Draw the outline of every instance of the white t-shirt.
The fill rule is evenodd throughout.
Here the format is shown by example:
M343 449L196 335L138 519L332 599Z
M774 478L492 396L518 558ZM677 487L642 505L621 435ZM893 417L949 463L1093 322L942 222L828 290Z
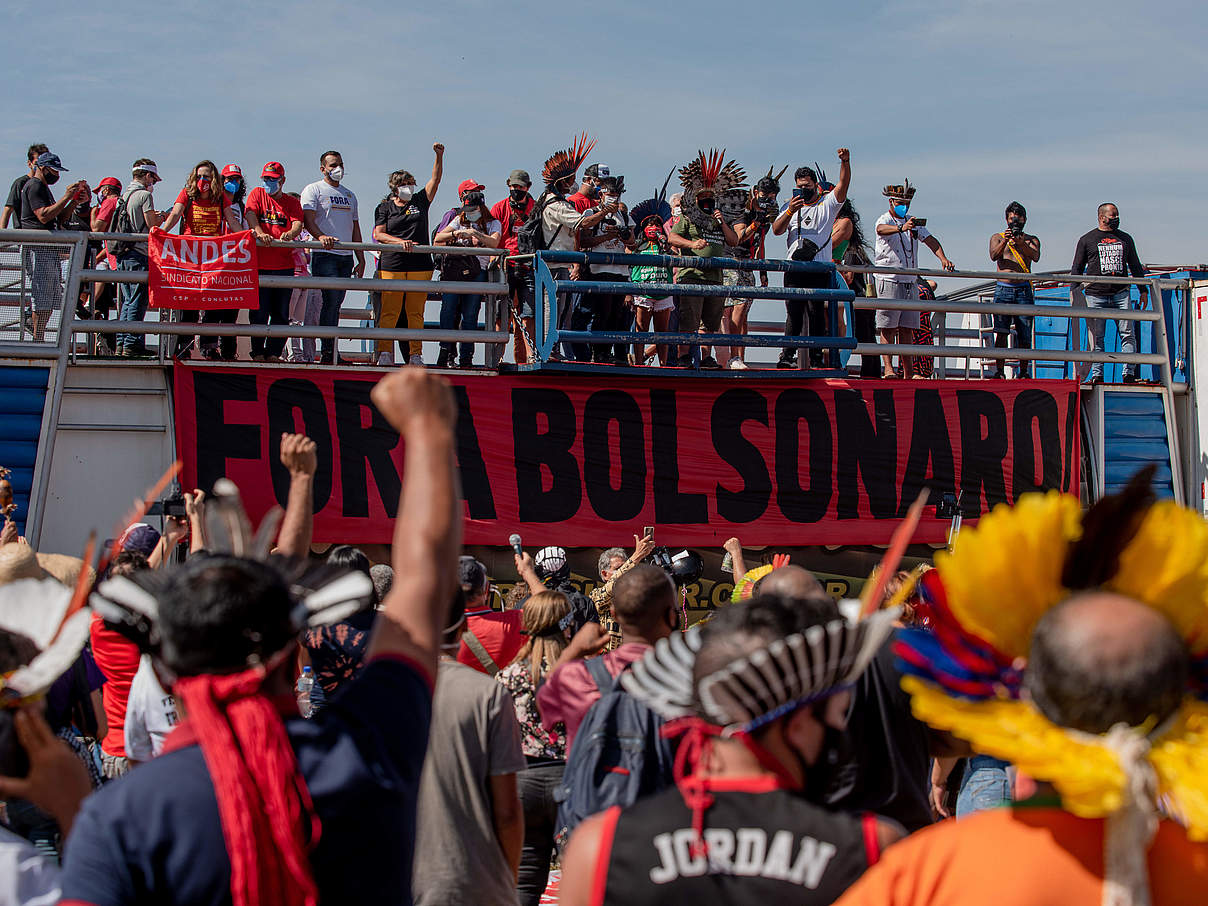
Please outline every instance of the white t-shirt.
M459 217L454 217L449 221L449 225L454 225L454 229L471 229L489 235L502 233L502 224L497 220L491 219L484 224L481 220L473 224L462 222ZM490 266L493 256L477 256L481 266L485 270ZM460 247L469 246L473 243L467 240L457 239L451 244Z
M583 215L576 210L573 204L568 201L550 197L541 212L544 240L549 250L568 251L575 251L575 232ZM567 267L563 264L558 267Z
M354 221L358 220L358 207L355 193L341 185L333 187L325 179L307 185L300 194L301 205L304 211L308 210L315 213L316 224L322 233L344 242L352 242ZM333 249L325 253L345 256L353 255L353 251Z
M154 672L149 655L143 655L131 686L128 701L124 729L125 750L128 757L136 761L148 761L159 754L167 735L180 723L174 697L163 690Z
M611 217L616 223L621 235L632 230L633 224L627 211L618 211L599 223L590 231L593 236L600 235L606 227L606 221ZM629 281L629 266L617 265L593 265L590 272L594 275L614 277L618 280ZM620 254L628 254L629 250L620 237L600 243L587 251L594 252ZM598 212L597 207L584 212L584 218Z
M838 212L844 203L837 200L833 191L829 191L818 201L803 207L790 218L786 236L788 254L790 258L804 240L812 241L819 249L813 260L831 262L831 231ZM781 209L781 213L788 209L788 202Z
M931 236L925 226L918 226L913 232L918 235L907 232L876 236L875 251L875 265L883 267L895 267L911 269L918 269L918 252L919 242ZM877 219L876 226L887 225L899 227L906 223L906 218L898 218L890 212L885 212ZM878 275L878 279L888 280L892 282L912 284L917 282L917 276L903 275Z
M40 853L26 840L4 828L0 828L0 906L54 906L61 898L60 868L54 860Z

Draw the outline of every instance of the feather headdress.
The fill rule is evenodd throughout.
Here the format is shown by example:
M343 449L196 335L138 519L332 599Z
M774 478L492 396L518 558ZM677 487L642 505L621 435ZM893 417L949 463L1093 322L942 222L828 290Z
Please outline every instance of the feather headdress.
M1055 491L1023 495L1013 509L1001 505L959 536L952 553L937 553L936 568L919 581L919 594L930 607L934 631L904 630L896 646L915 714L931 725L969 741L976 751L1008 760L1030 776L1054 784L1067 811L1082 817L1112 817L1106 837L1108 888L1135 891L1131 879L1145 876L1144 860L1159 795L1195 841L1208 840L1208 600L1208 521L1171 501L1154 502L1147 487L1151 475L1143 471L1123 494L1103 499L1083 515L1078 499ZM1033 633L1042 616L1079 589L1099 588L1128 597L1162 613L1183 636L1191 656L1190 684L1182 706L1159 728L1119 726L1099 736L1056 725L1021 692Z
M729 191L746 188L746 173L735 161L725 161L725 148L718 152L715 148L707 154L700 150L698 156L679 170L683 193L681 205L683 214L699 228L712 227L714 221L700 210L697 204L698 196L707 194L717 199Z
M788 169L788 165L784 165L778 173L774 173L774 165L770 165L766 174L757 181L756 185L757 189L761 184L771 183L774 184L774 189L777 194L780 189L780 180Z
M666 199L667 187L676 169L672 168L660 190L651 197L640 202L630 209L630 217L640 230L644 228L648 221L656 221L660 227L671 217L671 208Z
M887 185L883 190L883 195L889 198L897 200L898 199L909 201L913 198L916 192L916 187L911 185L907 179L900 185ZM821 180L821 173L819 176Z
M570 148L558 151L545 161L543 172L543 179L547 187L551 187L569 177L573 177L586 158L594 148L596 143L594 139L589 139L586 132L575 139Z

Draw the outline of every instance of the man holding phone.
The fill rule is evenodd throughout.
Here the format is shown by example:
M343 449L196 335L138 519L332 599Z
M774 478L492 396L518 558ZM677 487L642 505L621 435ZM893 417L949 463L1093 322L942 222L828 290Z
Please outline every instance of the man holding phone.
M926 219L909 216L909 208L917 189L906 180L903 185L886 186L882 194L889 199L889 210L878 218L876 226L875 265L879 267L910 269L918 269L918 245L920 241L936 255L945 270L954 270L955 266L947 257L938 239L926 229ZM920 326L920 311L876 310L876 326L880 342L888 344L910 342L913 330ZM919 300L918 275L890 274L875 276L877 298ZM882 355L883 377L910 377L913 366L913 356L901 356L901 374L893 371L892 356Z
M786 233L788 256L792 261L831 261L831 231L838 212L846 200L851 179L850 152L846 147L836 151L841 164L838 184L829 192L824 191L814 170L804 166L796 170L793 194L771 226L773 234L778 236ZM808 302L803 299L786 300L785 336L820 335L828 330L827 302ZM787 272L783 284L790 288L826 288L830 286L830 275L826 273L799 273ZM792 368L796 366L794 350L786 348L781 354L777 368ZM823 365L822 349L810 350L810 361L815 368Z

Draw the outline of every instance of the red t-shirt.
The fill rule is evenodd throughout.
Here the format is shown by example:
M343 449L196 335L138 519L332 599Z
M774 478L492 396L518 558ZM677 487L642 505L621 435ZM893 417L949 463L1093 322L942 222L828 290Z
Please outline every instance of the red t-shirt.
M582 213L597 206L597 200L588 197L580 192L567 197L568 201L573 204L577 212Z
M302 209L299 200L281 192L275 197L271 196L261 187L257 187L248 196L245 205L245 212L256 214L262 229L274 238L279 238L290 229L295 222L303 223ZM289 270L292 275L294 268L293 249L286 247L275 246L257 248L259 270Z
M521 633L523 619L521 610L512 610L501 613L491 611L468 615L466 631L473 632L499 669L508 666L524 644L524 637ZM485 674L487 670L463 639L457 655L458 662Z
M103 706L107 721L107 734L101 743L103 751L110 756L125 756L124 739L124 724L131 685L140 663L140 652L135 644L117 632L106 627L99 616L94 616L90 626L90 633L93 658L106 679L102 692Z
M111 231L114 226L112 219L120 196L110 195L101 201L97 210L98 230L102 232ZM111 270L117 270L116 257L106 252L106 259Z
M183 188L176 199L176 204L181 204L185 206L182 218L182 235L216 236L226 231L223 216L223 205L216 199L198 199L191 202Z
M519 253L516 229L527 220L535 206L534 200L530 196L527 200L521 215L511 208L509 198L505 198L494 205L490 210L491 216L501 224L502 228L500 239L503 246L513 255Z

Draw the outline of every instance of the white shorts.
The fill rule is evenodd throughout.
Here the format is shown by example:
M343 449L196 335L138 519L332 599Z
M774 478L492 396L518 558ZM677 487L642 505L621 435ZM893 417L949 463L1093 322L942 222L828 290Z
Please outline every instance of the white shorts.
M634 295L634 304L636 307L657 312L674 309L674 302L671 297L667 297L656 299L646 296Z
M920 311L885 310L877 309L875 319L875 327L879 329L920 328ZM905 283L877 276L875 280L877 298L909 300L919 301L921 309L922 301L918 299L917 282Z

